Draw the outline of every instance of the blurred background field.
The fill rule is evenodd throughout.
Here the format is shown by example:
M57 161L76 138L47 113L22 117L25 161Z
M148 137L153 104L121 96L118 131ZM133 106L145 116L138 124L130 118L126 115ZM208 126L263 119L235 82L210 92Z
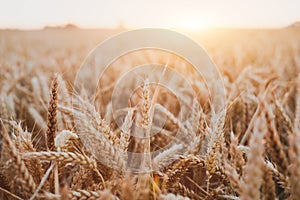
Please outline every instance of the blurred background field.
M290 73L289 70L298 70L300 63L299 55L300 51L300 28L264 29L216 29L218 28L199 31L173 30L184 34L194 40L206 50L211 58L221 70L225 70L231 74L233 79L245 67L249 66L256 67L272 67L282 73ZM1 66L18 65L24 66L29 65L38 66L50 71L58 71L63 73L72 69L73 72L82 63L84 59L93 48L104 40L109 38L116 34L128 30L124 29L70 29L66 28L56 29L50 29L25 31L17 30L0 30Z

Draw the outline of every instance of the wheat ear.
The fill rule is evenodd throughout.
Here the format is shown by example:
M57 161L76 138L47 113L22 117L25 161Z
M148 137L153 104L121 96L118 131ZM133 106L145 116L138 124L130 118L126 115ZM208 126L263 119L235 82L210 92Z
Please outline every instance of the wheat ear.
M55 146L54 141L56 135L57 127L57 113L58 95L58 84L57 77L56 75L52 83L51 90L50 100L48 109L47 122L46 142L47 149L51 151L55 150Z
M18 175L19 175L21 179L21 183L25 182L27 184L23 184L22 186L27 189L28 189L30 193L34 193L35 189L36 189L36 185L32 176L26 166L24 161L22 159L17 149L11 140L2 122L3 129L2 134L5 141L8 146L8 151L10 152L11 156L16 164L16 170L18 171Z

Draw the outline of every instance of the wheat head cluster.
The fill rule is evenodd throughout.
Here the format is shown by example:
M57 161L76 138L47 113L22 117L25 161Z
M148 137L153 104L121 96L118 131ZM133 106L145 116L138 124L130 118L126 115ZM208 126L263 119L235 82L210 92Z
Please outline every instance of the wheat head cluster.
M205 35L195 36L196 40L200 41L220 70L225 89L225 105L224 112L215 114L211 108L210 95L205 81L193 71L192 67L182 59L165 52L156 52L149 50L131 53L115 61L103 77L99 91L84 90L80 92L74 92L74 82L77 70L90 49L106 37L113 34L113 31L55 30L31 31L0 31L0 199L119 199L123 200L154 199L160 200L191 199L266 200L283 199L300 200L300 194L300 29L283 29L281 30L219 30ZM168 61L168 66L181 73L184 78L189 80L192 87L197 93L196 97L187 91L181 91L182 96L176 96L163 87L159 89L147 82L161 76L155 72L128 80L122 91L126 93L132 92L128 106L121 109L113 109L111 97L116 81L124 69L152 61L164 64ZM91 71L82 76L86 84L97 79ZM184 90L184 84L175 78L173 84ZM146 140L135 136L141 132L147 135ZM95 92L100 94L91 101L90 95ZM128 85L137 90L127 92ZM142 81L141 87L136 87L137 80ZM182 110L188 114L181 118L180 114ZM139 160L136 155L145 155ZM140 169L138 173L131 169Z

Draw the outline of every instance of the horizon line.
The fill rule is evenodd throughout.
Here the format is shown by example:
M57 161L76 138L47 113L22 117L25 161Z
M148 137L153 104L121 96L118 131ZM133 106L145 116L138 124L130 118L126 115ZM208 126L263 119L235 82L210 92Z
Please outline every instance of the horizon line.
M0 30L18 30L22 31L39 30L66 30L70 29L79 30L95 30L99 29L116 30L121 29L128 30L144 28L154 28L175 29L180 29L193 30L198 31L196 30L217 29L274 29L295 28L300 28L300 21L298 21L285 26L230 26L217 26L197 27L193 28L177 26L129 26L125 25L109 26L83 26L73 23L68 23L53 25L47 25L34 27L30 27L4 26L0 26ZM73 27L68 27L68 26L72 26Z

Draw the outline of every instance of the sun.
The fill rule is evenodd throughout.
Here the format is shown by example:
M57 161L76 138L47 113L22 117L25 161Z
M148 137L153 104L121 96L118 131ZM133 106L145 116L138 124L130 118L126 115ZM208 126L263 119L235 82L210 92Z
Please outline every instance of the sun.
M182 29L184 29L188 31L196 31L206 29L210 27L211 25L207 20L203 20L202 18L202 20L197 18L192 18L190 19L185 19L180 21L179 23L179 27Z

